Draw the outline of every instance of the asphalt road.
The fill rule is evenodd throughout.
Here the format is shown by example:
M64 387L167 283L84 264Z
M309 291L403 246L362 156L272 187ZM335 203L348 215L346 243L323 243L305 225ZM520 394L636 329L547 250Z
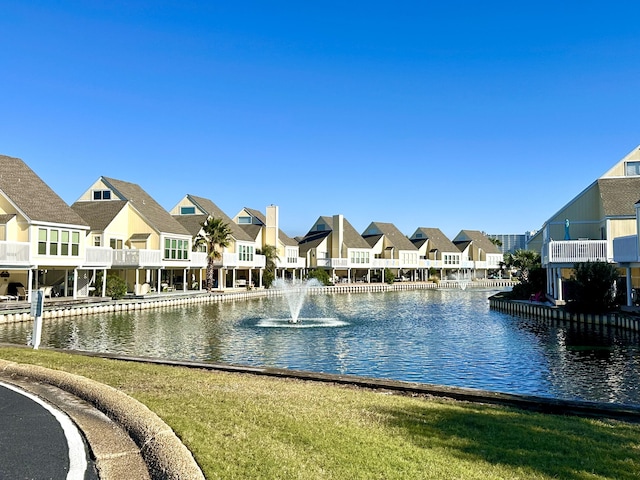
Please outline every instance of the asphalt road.
M80 433L68 417L36 397L13 386L0 382L0 479L52 479L85 480L97 478Z

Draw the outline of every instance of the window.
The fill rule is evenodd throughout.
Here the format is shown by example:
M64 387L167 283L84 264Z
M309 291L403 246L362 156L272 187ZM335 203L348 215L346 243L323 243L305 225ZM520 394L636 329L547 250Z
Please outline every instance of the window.
M94 190L93 193L93 200L110 200L111 198L111 191L109 190Z
M180 214L183 215L192 215L196 213L195 211L195 207L193 206L184 206L180 208Z
M68 255L69 251L69 239L70 241L69 231L62 231L61 234L61 254L64 255Z
M110 241L110 247L113 249L123 249L123 240L119 239L111 238Z
M165 238L165 242L164 257L165 260L184 260L188 259L189 241L187 240L171 238Z
M295 263L297 262L298 250L294 248L287 248L286 251L286 255L287 263Z
M81 232L76 231L72 231L71 234L71 255L73 256L77 256L79 255L80 233Z
M59 231L57 230L52 230L50 231L49 242L49 255L58 255L58 245Z
M94 235L93 240L93 245L96 247L101 247L102 245L102 236L100 235Z
M452 265L459 264L459 256L454 254L443 254L443 258L445 266L446 265Z
M241 216L239 217L238 218L238 224L251 224L252 222L252 220L250 216Z
M46 229L39 229L38 237L38 254L41 255L46 255L47 251L47 233L48 233Z
M238 246L238 250L239 260L242 261L253 261L254 257L254 246L240 245Z
M350 256L350 260L352 264L365 264L369 263L370 256L370 252L366 251L352 251Z
M625 165L625 176L636 176L640 175L640 162L636 161L632 162L626 162Z
M79 256L80 244L80 232L76 231L40 228L38 232L38 255L65 256Z
M325 224L318 224L316 227L316 231L325 231Z

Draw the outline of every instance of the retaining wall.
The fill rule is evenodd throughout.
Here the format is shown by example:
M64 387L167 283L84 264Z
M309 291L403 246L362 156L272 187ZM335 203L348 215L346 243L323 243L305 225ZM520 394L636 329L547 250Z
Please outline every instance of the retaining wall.
M545 320L555 320L578 323L584 325L604 327L615 327L622 328L637 332L640 331L640 317L631 316L617 312L613 312L604 314L589 314L568 312L563 309L546 305L527 302L506 300L497 298L489 298L490 308L500 311L516 315L520 315L533 316Z

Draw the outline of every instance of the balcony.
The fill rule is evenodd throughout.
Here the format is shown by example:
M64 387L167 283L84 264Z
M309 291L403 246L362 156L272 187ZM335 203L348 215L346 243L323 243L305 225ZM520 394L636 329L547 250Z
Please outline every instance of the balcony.
M605 262L613 260L608 255L607 240L568 240L566 241L550 241L543 246L542 259L542 264L545 265L553 263L560 264L573 264L591 261L592 262L598 261Z
M206 268L208 260L207 257L208 256L206 252L191 252L190 255L191 259L190 264L190 268Z
M30 255L30 244L27 242L20 242L0 241L0 263L3 267L18 266L28 266L31 264Z
M617 263L631 263L640 262L640 258L638 244L638 235L631 235L633 236L618 237L613 240L614 260Z
M306 266L305 257L296 257L298 258L283 259L285 260L276 259L276 268L305 268Z
M223 253L221 258L214 260L214 266L218 268L264 268L266 265L266 257L262 255L253 254L253 260L241 260L239 254L235 253Z
M154 267L158 268L162 266L162 256L160 250L134 249L112 249L113 255L112 267L117 268L149 268Z
M83 266L88 267L97 267L110 268L112 264L113 260L113 249L106 247L86 247L85 256L85 262Z

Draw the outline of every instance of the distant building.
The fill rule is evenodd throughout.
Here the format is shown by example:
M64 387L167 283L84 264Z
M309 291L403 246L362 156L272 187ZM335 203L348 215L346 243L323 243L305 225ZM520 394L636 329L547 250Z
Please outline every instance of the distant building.
M529 232L529 231L524 234L485 234L490 238L499 240L503 244L497 248L503 253L514 253L516 250L521 249L526 250L529 239L537 232Z

